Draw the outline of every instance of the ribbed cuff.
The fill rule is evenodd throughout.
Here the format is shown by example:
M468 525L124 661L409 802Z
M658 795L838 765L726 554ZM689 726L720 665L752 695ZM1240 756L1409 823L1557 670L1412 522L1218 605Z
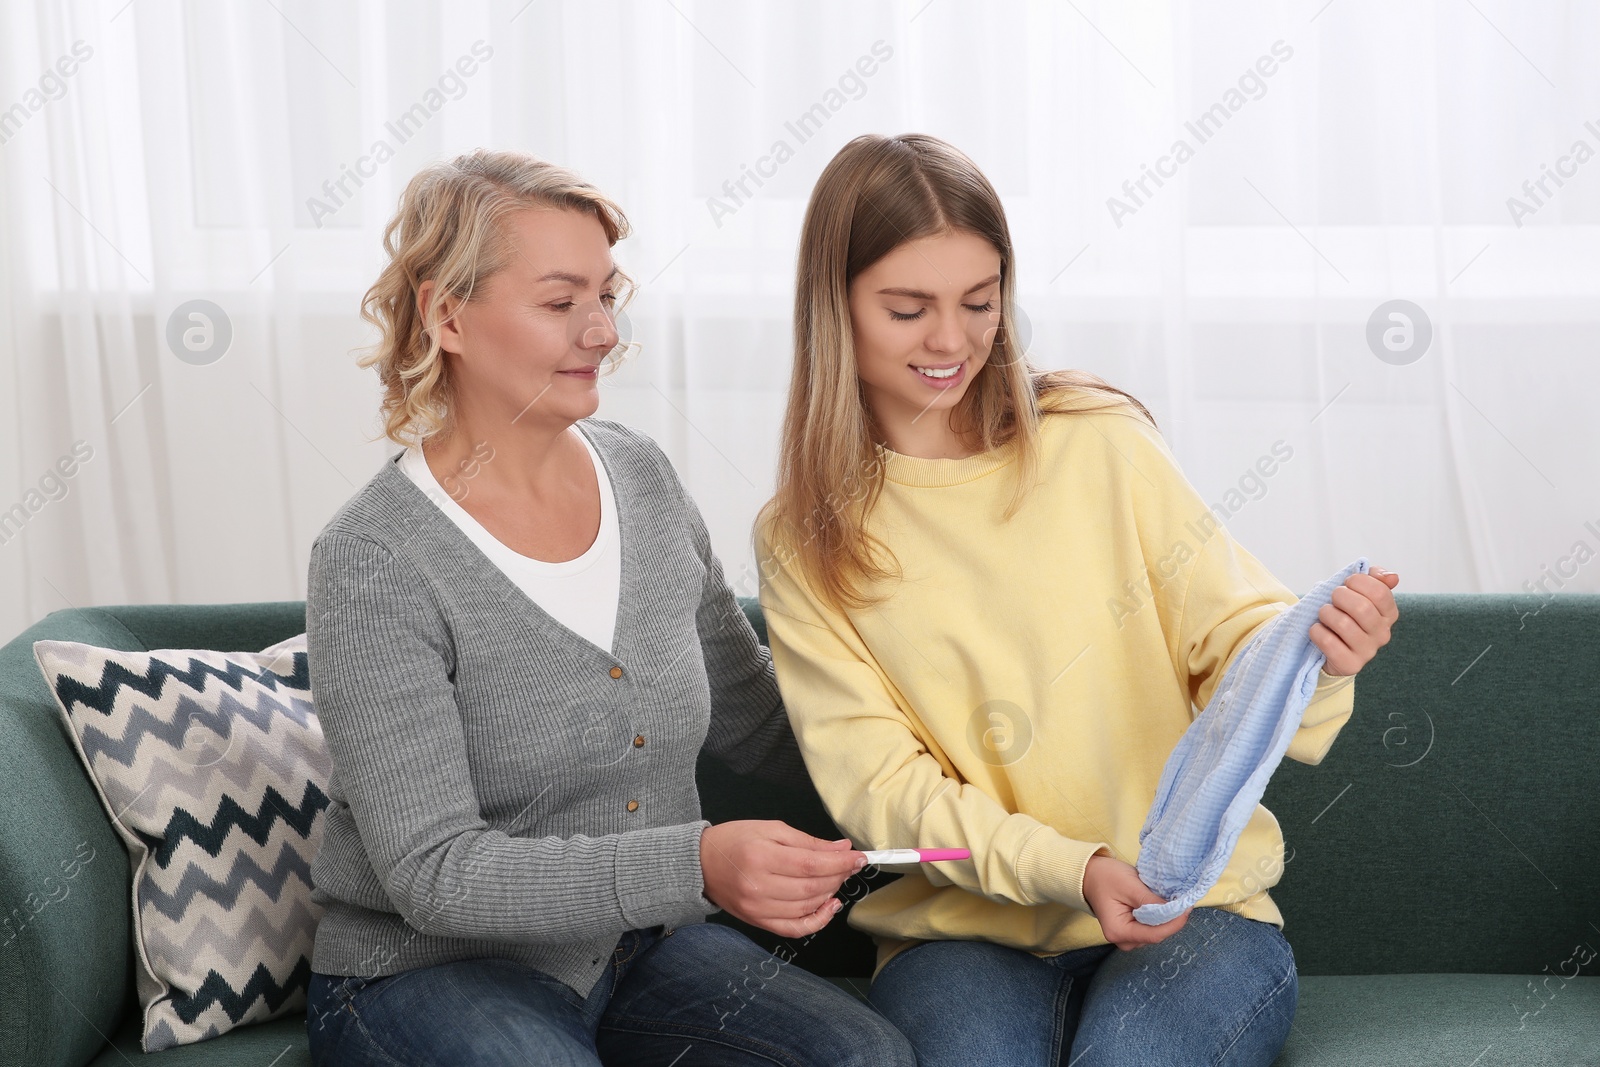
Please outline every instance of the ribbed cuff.
M615 858L615 886L621 914L631 928L642 928L704 915L707 911L700 857L700 837L709 822L702 821L666 826L624 835Z
M1335 719L1348 718L1353 708L1356 676L1337 676L1321 673L1301 715L1300 726L1301 730L1317 727Z
M1060 903L1084 911L1091 911L1083 895L1083 878L1089 858L1100 851L1111 854L1111 847L1103 842L1086 842L1065 837L1046 826L1041 826L1026 840L1019 855L1017 872L1019 887L1032 904L1045 903Z
M1356 678L1352 675L1337 676L1328 673L1325 668L1319 668L1316 689L1320 691L1333 686L1352 683Z

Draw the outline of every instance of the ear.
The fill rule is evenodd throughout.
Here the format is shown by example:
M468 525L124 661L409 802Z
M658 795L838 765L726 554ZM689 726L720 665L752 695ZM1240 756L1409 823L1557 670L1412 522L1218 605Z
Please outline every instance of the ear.
M441 324L437 326L439 344L443 351L459 355L464 350L463 339L459 320L456 316L461 304L460 298L447 294L444 298L442 305L432 317L433 321ZM432 334L428 304L437 291L436 279L427 279L419 284L416 295L417 312L424 325L424 334Z

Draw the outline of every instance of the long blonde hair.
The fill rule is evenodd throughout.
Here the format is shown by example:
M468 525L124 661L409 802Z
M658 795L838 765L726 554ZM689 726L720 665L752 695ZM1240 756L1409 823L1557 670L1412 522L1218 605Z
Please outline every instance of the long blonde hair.
M479 149L423 168L408 182L382 240L389 260L362 300L362 317L380 329L380 341L357 362L360 367L376 366L384 391L381 403L385 437L404 446L435 436L447 436L453 431L452 404L454 390L436 330L429 330L427 323L443 324L442 307L447 295L469 302L478 286L505 267L514 253L501 223L510 212L531 207L554 207L591 213L600 223L610 246L630 234L629 222L617 204L569 170L521 152ZM429 279L436 281L425 314L416 305L419 286ZM619 312L631 294L631 278L619 271L617 281L629 291L616 306ZM629 346L624 341L606 357L607 370Z
M904 242L954 231L968 231L988 241L1001 256L1001 316L991 352L952 414L952 426L984 451L1014 443L1019 477L1004 518L1014 515L1038 477L1041 416L1130 406L1154 426L1155 419L1137 399L1085 370L1037 371L1027 360L1015 332L1015 258L999 195L970 158L941 139L916 133L889 137L868 134L850 140L824 169L809 200L799 244L794 319L793 371L782 429L776 493L757 518L775 558L760 563L799 564L801 574L836 608L865 606L878 599L867 587L898 574L891 551L866 530L866 519L883 486L883 461L857 372L847 289L854 278Z

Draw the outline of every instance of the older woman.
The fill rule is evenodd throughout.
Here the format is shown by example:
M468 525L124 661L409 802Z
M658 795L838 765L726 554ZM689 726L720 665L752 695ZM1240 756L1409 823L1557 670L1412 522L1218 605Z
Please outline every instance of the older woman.
M821 979L780 963L734 930L702 921L717 908L786 937L813 934L839 910L838 887L866 861L846 840L822 842L781 823L702 821L693 771L703 749L742 772L803 777L767 656L728 589L699 514L662 452L644 435L594 415L599 368L619 345L612 312L623 281L610 250L628 226L618 207L568 171L518 153L478 152L424 170L411 181L384 238L390 260L363 305L382 336L376 351L387 437L404 446L335 514L312 545L307 622L311 681L333 763L324 842L312 870L316 900L327 908L315 944L308 1016L313 1061L320 1064L912 1064L909 1045L873 1011Z

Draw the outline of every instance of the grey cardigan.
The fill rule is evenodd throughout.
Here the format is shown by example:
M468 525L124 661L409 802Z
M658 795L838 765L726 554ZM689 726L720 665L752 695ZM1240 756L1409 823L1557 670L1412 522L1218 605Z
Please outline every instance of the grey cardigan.
M397 453L329 521L310 548L306 638L312 693L332 762L323 841L311 869L314 901L327 908L315 936L312 968L325 974L377 976L465 958L491 956L521 961L587 995L626 929L696 923L716 907L704 897L698 845L703 827L694 770L702 747L738 771L804 782L806 774L783 711L770 659L727 586L700 514L663 453L649 438L618 423L590 418L578 423L603 461L616 495L621 545L620 599L613 649L601 650L539 609L397 466Z

